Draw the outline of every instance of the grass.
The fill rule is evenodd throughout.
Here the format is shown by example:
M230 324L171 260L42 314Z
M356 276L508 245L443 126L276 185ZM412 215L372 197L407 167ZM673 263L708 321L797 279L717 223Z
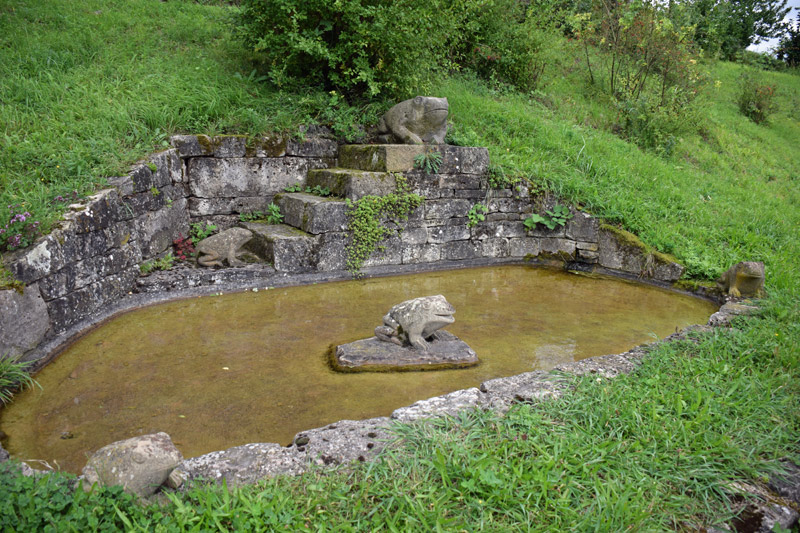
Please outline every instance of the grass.
M35 481L0 474L0 491L15 497L0 499L0 525L14 531L53 528L151 530L390 530L663 531L719 522L735 511L732 479L761 483L782 457L800 459L799 351L800 341L799 197L800 79L796 74L758 72L767 82L777 84L779 109L767 125L757 125L740 115L736 103L742 66L723 62L706 64L710 83L701 103L701 133L685 135L669 155L644 151L610 132L617 118L615 106L585 82L578 63L565 62L550 69L548 81L538 93L524 95L495 89L465 77L444 78L436 92L449 98L456 137L468 144L488 146L493 164L510 176L524 176L539 186L639 235L645 243L684 261L691 279L713 279L738 260L765 261L769 297L760 316L739 320L737 329L722 329L653 350L636 374L611 380L577 379L574 391L557 401L518 407L502 418L490 413L468 413L456 419L397 427L398 444L379 461L332 474L311 473L299 478L281 478L238 489L196 487L173 496L166 507L142 507L110 488L88 498L75 494L66 477L58 473ZM35 2L7 0L0 8L0 211L9 203L27 202L35 214L52 219L58 211L50 199L74 189L86 192L157 147L172 133L296 131L299 124L317 120L334 124L341 131L363 111L368 120L382 104L364 108L341 106L334 96L308 89L282 94L260 83L237 54L225 22L230 7L182 1L131 0L122 7L108 0ZM574 57L566 43L561 57Z
M38 385L29 373L29 369L33 364L29 362L20 362L1 354L0 355L0 404L4 405L10 403L16 391L31 387Z

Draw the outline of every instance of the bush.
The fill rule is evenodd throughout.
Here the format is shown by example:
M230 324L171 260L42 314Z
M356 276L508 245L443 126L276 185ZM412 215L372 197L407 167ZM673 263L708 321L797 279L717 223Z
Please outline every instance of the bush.
M414 90L423 90L440 67L447 36L455 31L452 17L448 16L442 0L351 0L344 2L337 0L248 0L243 3L238 22L239 35L265 69L270 80L278 86L289 85L295 80L323 85L326 89L340 91L349 99L359 96L410 96Z
M536 89L546 62L546 28L554 24L552 19L533 16L519 0L353 0L346 2L335 0L245 0L237 20L238 34L256 61L262 65L268 78L278 86L290 86L299 82L322 86L336 99L340 93L349 103L360 97L382 96L396 98L408 97L425 91L437 73L465 68L473 70L485 79L512 85L526 91Z
M738 103L740 112L758 124L766 123L771 113L775 111L776 107L774 99L776 89L774 85L762 85L756 77L751 74L744 74L741 79L741 88Z

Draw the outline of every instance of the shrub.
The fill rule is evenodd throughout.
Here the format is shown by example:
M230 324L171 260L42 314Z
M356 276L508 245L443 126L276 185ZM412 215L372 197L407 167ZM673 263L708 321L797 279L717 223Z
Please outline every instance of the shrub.
M775 111L776 105L774 100L775 94L775 85L762 85L757 78L750 74L744 74L741 79L741 86L738 103L740 111L746 116L758 124L766 123L771 113Z
M452 18L445 13L443 0L352 0L345 2L337 0L248 0L243 3L237 25L239 35L256 60L263 65L270 80L278 86L290 84L294 80L324 85L326 89L340 91L347 97L384 95L393 96L409 96L413 91L424 89L440 65L439 58L444 56L445 36L455 31Z
M0 227L0 251L6 250L11 251L26 247L33 243L36 238L40 233L41 221L34 220L34 216L20 204L8 205L9 217L4 226Z

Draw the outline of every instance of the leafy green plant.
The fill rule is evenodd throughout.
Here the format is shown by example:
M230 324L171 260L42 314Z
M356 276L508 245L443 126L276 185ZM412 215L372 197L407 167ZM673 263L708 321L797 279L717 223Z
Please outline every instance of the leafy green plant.
M425 150L427 151L414 157L414 167L421 170L429 174L435 174L438 172L442 159L442 155L440 152L432 150Z
M291 186L284 188L284 191L289 193L304 192L315 195L324 197L328 197L332 195L332 193L329 188L320 185L310 186L303 187L301 184L296 184Z
M190 224L190 238L192 242L192 245L196 247L199 242L215 233L218 229L217 226L207 221Z
M279 206L273 203L267 206L267 211L264 217L268 224L281 224L283 221L283 216L280 212Z
M354 276L358 276L365 260L370 256L375 249L382 249L379 243L384 239L399 230L390 229L386 224L392 222L396 225L400 222L407 220L410 213L422 203L423 197L409 192L409 187L402 175L396 174L395 178L396 184L396 192L382 196L368 195L363 197L356 201L346 200L347 207L348 229L352 237L346 248L347 257L346 267Z
M150 191L153 197L156 197L160 195L161 193L157 187L154 186L150 188Z
M140 265L140 270L141 274L146 275L157 270L167 270L171 269L175 262L175 256L170 252L161 258L146 261Z
M156 165L152 162L148 162L147 165L149 169L153 172L155 172L158 170Z
M0 354L0 402L7 405L11 400L15 391L37 386L39 385L30 375L29 370L33 363L31 362L19 362L5 355Z
M537 224L541 223L551 230L555 229L558 226L564 226L569 219L574 218L568 207L558 204L556 204L553 209L545 212L545 215L533 214L524 220L524 225L527 231L533 230Z
M266 215L261 211L251 211L253 212L241 213L239 215L239 220L242 222L250 222L254 221L263 220Z
M295 184L290 186L288 186L283 189L285 192L292 193L304 192L304 188L302 184L298 183Z
M488 207L481 203L475 203L470 209L467 214L468 222L466 227L474 227L485 220L485 216L488 211Z
M775 101L776 86L770 85L760 83L756 77L750 73L742 74L740 85L740 91L738 101L739 111L757 124L762 124L768 122L769 117L777 108Z

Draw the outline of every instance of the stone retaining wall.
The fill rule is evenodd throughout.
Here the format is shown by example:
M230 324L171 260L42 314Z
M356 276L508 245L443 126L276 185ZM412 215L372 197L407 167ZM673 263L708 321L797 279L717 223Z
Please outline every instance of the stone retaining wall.
M30 248L5 257L6 266L26 287L22 294L9 290L0 291L0 356L36 358L46 355L35 349L62 337L65 332L136 291L149 289L147 284L137 284L140 264L165 253L177 237L188 235L190 222L208 219L226 228L238 222L238 214L264 209L276 200L287 217L312 233L305 234L303 260L274 259L273 265L241 270L234 278L259 280L274 274L295 275L302 272L344 272L347 237L344 201L320 208L318 226L309 222L310 211L305 201L300 205L281 193L288 185L305 184L308 170L335 167L339 148L335 141L317 136L302 142L281 138L252 139L240 136L177 136L172 139L174 148L154 155L133 167L128 175L108 180L112 186L72 206L57 229ZM388 239L383 252L374 254L365 264L365 272L400 265L447 265L485 260L530 261L589 271L617 272L669 282L677 280L683 269L666 257L648 252L632 235L604 226L587 214L572 209L574 217L564 226L550 231L540 226L527 233L522 220L533 212L541 213L555 204L552 198L531 199L524 185L513 189L490 189L487 182L488 152L483 148L440 147L443 159L439 174L430 175L417 171L403 172L411 188L425 198L423 205L413 212L400 235ZM225 281L211 271L183 269L188 284L213 284ZM489 207L483 222L468 228L467 212L478 201Z

